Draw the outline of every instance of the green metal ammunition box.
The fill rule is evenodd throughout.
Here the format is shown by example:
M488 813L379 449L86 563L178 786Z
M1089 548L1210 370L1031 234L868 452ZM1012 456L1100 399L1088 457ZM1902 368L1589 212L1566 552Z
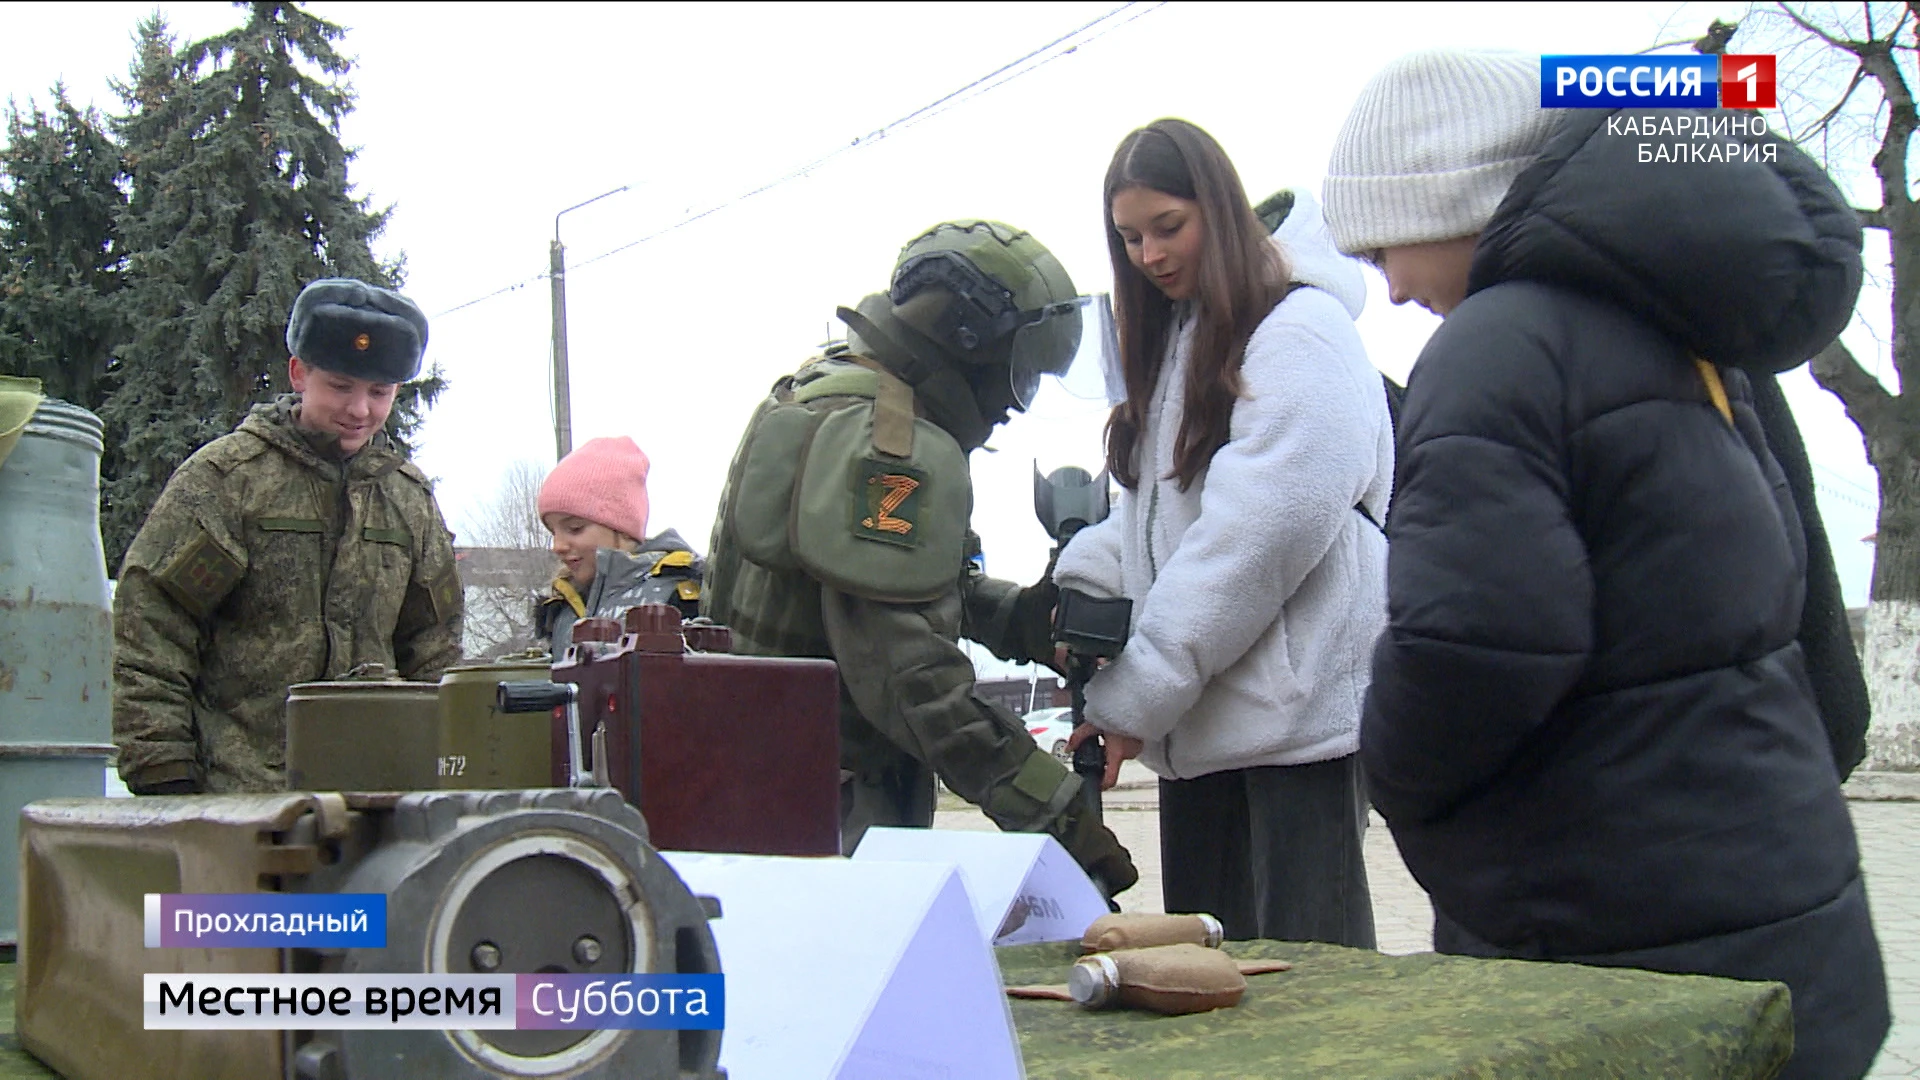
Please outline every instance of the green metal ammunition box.
M550 786L550 718L544 714L506 714L496 708L496 687L502 681L547 680L551 668L543 659L514 659L450 668L444 673L438 688L438 735L437 780L429 785L445 789L520 789Z

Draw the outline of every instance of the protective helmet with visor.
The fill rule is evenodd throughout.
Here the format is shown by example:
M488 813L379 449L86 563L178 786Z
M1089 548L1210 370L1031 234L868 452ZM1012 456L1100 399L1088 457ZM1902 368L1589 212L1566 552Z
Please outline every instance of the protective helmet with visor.
M963 364L1006 365L1013 401L1022 412L1033 402L1044 375L1065 376L1081 347L1085 318L1101 298L1077 295L1066 271L1048 249L1029 234L1000 223L976 220L941 223L905 246L897 262L888 296L897 310L928 289L944 289L949 301L931 316L905 319Z

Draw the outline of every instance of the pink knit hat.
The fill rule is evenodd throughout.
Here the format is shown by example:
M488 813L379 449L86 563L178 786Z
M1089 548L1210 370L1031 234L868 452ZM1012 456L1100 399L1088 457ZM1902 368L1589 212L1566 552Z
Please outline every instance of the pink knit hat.
M557 464L541 486L536 507L543 521L550 512L572 515L615 530L635 539L645 539L650 505L646 485L650 462L630 437L597 437L576 448Z

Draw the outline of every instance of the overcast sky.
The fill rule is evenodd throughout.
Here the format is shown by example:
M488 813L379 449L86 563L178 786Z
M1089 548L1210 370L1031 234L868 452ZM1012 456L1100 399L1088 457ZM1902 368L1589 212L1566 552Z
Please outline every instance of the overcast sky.
M396 208L379 253L406 255L408 292L433 318L428 353L453 384L424 427L422 457L451 525L464 530L514 460L552 463L549 290L542 273L557 210L624 184L631 189L565 217L575 439L630 434L652 457L652 529L674 526L704 550L725 469L747 415L772 382L840 332L833 309L884 287L897 248L932 222L965 215L998 218L1030 230L1058 254L1083 292L1110 288L1099 187L1111 150L1129 130L1163 115L1183 116L1209 130L1229 151L1255 201L1283 184L1318 189L1334 136L1360 86L1390 57L1431 45L1501 46L1530 52L1617 53L1700 33L1715 14L1737 18L1743 4L1166 4L1030 73L685 227L586 266L584 261L753 189L923 106L1114 8L1114 3L670 6L312 4L311 10L344 26L359 107L344 127L359 191ZM1102 405L1053 391L974 459L975 512L991 573L1027 582L1044 568L1048 543L1031 512L1032 465L1099 464ZM128 69L133 25L153 4L9 5L0 16L0 88L22 101L64 78L78 100L118 109L105 80ZM1821 498L1850 604L1866 600L1875 486L1855 427L1801 369L1786 380L1823 486ZM1391 307L1374 272L1360 330L1376 366L1402 380L1437 321L1420 309ZM238 24L245 13L221 3L160 3L182 41ZM1866 364L1888 368L1882 334L1858 323L1846 338ZM1869 324L1886 325L1885 298L1866 296ZM522 281L523 286L453 312L460 304Z

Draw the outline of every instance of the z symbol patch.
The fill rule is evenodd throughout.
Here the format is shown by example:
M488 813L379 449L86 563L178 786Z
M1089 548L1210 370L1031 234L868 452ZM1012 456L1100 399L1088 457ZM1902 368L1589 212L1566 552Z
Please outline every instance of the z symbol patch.
M906 547L915 547L918 543L916 529L923 491L928 478L924 472L897 462L862 459L856 495L854 531L858 537Z

